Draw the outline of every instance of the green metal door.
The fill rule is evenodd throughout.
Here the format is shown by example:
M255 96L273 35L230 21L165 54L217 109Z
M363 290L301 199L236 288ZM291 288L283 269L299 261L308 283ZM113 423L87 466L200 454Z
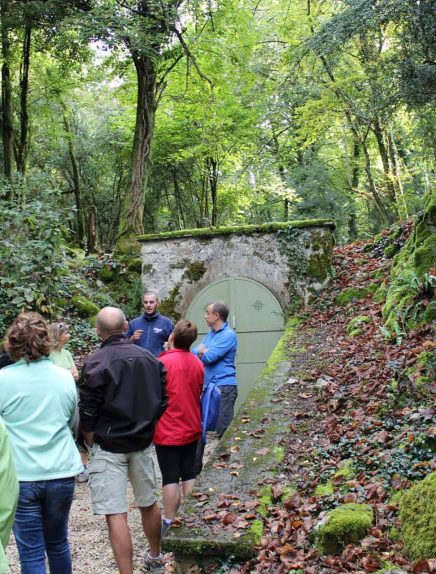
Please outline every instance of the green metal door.
M264 366L282 334L284 326L284 316L279 303L275 297L269 290L259 283L250 279L241 277L230 277L211 284L198 294L187 311L186 317L195 322L199 329L198 344L209 329L204 320L205 307L213 300L222 300L229 304L230 312L228 320L231 327L236 331L238 338L238 351L236 356L238 384L238 400L236 406L237 410L253 386L257 376Z

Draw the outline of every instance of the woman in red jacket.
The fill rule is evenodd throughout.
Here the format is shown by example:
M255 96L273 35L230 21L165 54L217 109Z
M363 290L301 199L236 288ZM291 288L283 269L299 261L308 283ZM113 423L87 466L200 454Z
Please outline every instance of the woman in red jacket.
M156 425L154 439L159 466L162 474L163 490L164 519L162 529L164 533L175 517L180 504L180 480L184 497L190 493L195 483L194 463L197 444L202 435L200 401L204 378L204 367L201 361L189 351L190 347L197 337L197 326L188 320L181 320L176 324L168 342L170 350L164 351L158 358L167 368L167 383L168 407Z

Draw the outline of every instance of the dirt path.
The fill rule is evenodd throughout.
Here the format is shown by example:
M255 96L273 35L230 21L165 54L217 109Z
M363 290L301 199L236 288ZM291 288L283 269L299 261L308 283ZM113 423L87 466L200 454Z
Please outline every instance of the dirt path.
M109 542L104 517L92 514L90 491L87 485L83 483L76 483L75 495L70 515L69 528L69 538L73 560L73 574L117 574L118 572ZM135 574L139 574L144 553L148 547L142 531L139 511L134 507L132 490L129 483L128 489L129 513L128 517L131 530L134 550L134 560ZM11 574L19 574L20 570L18 555L13 534L6 552L11 568ZM167 554L167 565L166 572L171 573L175 571L171 556ZM156 471L158 482L158 498L160 502L161 480L157 462L155 462ZM205 450L205 461L209 455L216 442L211 440Z

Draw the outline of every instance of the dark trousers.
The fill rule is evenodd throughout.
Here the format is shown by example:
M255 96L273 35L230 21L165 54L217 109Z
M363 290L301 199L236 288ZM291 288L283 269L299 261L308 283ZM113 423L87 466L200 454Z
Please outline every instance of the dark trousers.
M221 439L231 422L234 416L234 407L237 397L237 385L223 385L218 387L221 393L220 407L218 417L216 428L216 433L219 439ZM200 474L203 464L204 445L200 439L197 447L194 470L195 470L196 475Z

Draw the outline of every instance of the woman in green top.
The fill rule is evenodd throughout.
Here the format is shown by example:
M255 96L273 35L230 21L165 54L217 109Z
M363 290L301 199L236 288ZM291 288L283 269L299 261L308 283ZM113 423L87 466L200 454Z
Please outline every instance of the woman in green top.
M64 348L70 337L69 326L64 322L55 322L50 325L50 335L52 342L52 347L51 358L54 363L59 366L69 370L73 376L74 380L77 382L79 378L79 374L74 362L71 352Z
M4 551L8 542L13 523L18 497L18 483L6 429L0 416L0 573L9 572L9 566Z
M71 432L77 405L77 390L71 373L50 361L51 344L47 324L38 313L22 313L14 321L7 331L5 342L7 350L14 364L0 370L0 413L7 428L19 484L19 498L13 529L19 553L22 574L46 574L45 558L47 554L51 574L72 574L71 555L67 536L68 518L74 493L75 477L83 468Z

